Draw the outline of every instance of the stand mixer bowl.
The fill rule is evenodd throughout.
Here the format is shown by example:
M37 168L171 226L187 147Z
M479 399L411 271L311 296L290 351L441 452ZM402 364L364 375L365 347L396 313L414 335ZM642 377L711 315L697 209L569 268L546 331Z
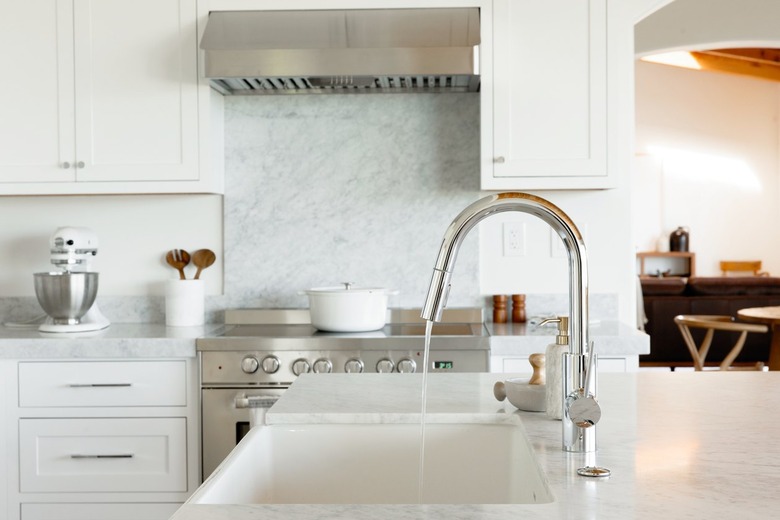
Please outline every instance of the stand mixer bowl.
M53 319L55 324L70 325L78 324L80 319L87 313L92 306L96 298L98 287L98 272L46 272L34 274L34 285L37 298L44 311Z

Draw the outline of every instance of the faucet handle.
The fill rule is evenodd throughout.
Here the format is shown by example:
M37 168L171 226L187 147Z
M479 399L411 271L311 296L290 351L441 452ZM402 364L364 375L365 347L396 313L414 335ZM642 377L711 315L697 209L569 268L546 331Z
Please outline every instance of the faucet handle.
M583 389L578 389L566 398L568 414L571 421L580 428L588 428L593 426L598 423L601 417L601 409L596 399L591 395L586 395Z

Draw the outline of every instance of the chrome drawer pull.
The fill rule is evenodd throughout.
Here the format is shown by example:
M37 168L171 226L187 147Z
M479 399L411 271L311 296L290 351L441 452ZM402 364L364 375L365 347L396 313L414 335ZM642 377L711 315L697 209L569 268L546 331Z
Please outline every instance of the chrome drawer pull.
M90 388L111 387L130 387L133 385L130 383L102 383L92 384L86 383L84 384L69 384L68 386L72 388Z
M244 396L238 396L235 400L235 407L239 409L246 408L269 408L280 398L275 396L252 396L248 397Z
M98 454L94 455L78 454L71 454L69 458L76 459L121 459L132 458L135 456L132 454L108 454L104 455Z

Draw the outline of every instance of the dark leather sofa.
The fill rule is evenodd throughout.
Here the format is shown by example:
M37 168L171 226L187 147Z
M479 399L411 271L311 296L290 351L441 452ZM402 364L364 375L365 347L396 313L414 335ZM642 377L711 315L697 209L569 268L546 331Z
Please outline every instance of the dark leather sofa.
M736 317L738 309L765 306L780 306L780 277L692 277L688 278L641 278L643 304L648 321L645 325L645 330L650 336L650 354L640 356L640 366L693 366L692 360L678 328L672 319L680 314L715 315L728 315ZM751 333L735 363L737 365L768 361L771 333L763 334ZM717 331L706 359L706 366L717 366L731 349L739 333ZM703 331L695 331L694 337L699 345L703 337Z

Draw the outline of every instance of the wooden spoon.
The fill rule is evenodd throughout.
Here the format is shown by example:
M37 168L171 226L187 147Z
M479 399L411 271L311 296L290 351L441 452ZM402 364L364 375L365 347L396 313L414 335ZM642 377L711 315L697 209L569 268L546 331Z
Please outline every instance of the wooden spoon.
M216 260L216 256L214 252L208 249L201 249L194 252L192 256L192 260L197 269L194 279L198 279L203 269L210 267Z
M186 251L182 249L173 249L166 254L166 261L169 265L178 270L181 280L186 280L184 269L190 262L190 254Z

